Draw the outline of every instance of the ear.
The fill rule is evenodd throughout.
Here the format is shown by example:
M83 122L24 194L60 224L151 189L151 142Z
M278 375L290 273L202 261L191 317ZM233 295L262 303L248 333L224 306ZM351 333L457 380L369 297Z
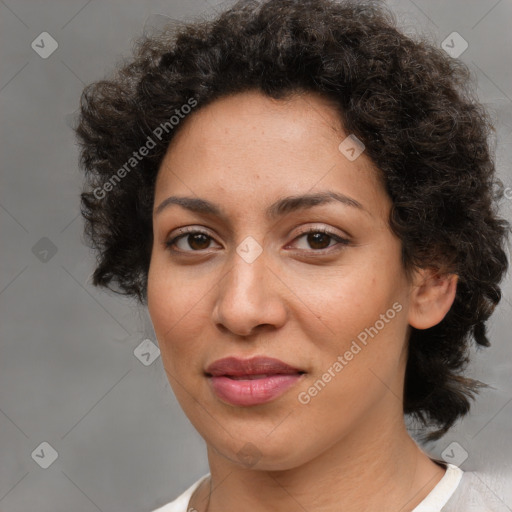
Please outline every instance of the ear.
M421 269L416 272L410 298L409 319L409 324L413 327L419 329L426 329L434 326L441 322L450 309L455 298L458 277L456 274L442 273L434 269Z

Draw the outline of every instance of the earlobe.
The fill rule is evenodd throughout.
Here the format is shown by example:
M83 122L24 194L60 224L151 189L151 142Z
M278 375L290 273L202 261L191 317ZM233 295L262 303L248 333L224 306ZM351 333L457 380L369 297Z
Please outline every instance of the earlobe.
M417 272L415 283L412 288L409 311L409 324L413 327L419 329L426 329L434 326L441 322L450 309L455 298L458 278L457 274L449 273L442 274L434 269L422 269Z

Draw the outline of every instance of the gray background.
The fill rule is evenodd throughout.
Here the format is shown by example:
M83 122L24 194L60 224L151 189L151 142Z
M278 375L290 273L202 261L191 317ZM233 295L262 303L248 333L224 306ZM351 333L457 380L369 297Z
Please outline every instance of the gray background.
M77 166L78 152L70 126L84 84L102 78L122 56L129 56L133 40L147 28L161 25L166 16L181 20L203 12L213 14L222 4L213 0L125 1L70 0L64 1L0 0L0 83L2 188L0 194L0 217L3 254L0 263L1 350L0 369L0 512L52 511L103 512L111 511L140 512L149 510L174 498L208 469L203 442L182 413L170 389L159 357L147 367L133 354L135 349L145 338L155 339L146 311L139 310L135 303L93 288L89 282L95 258L83 244L78 195L82 178ZM421 32L438 45L455 30L470 44L460 57L473 71L480 97L496 120L496 161L505 187L512 187L511 160L512 126L512 84L510 56L512 52L512 1L458 1L394 0L389 2L407 33ZM486 484L512 509L512 490L504 485L512 477L510 432L512 413L510 333L512 329L510 277L504 285L504 297L489 326L494 346L478 354L470 373L495 387L482 393L470 416L428 450L438 458L445 449L465 469L479 469ZM45 60L30 45L45 30L58 42L58 49ZM40 444L47 441L59 456L46 470L36 462L50 455ZM503 201L503 215L512 218L512 198Z

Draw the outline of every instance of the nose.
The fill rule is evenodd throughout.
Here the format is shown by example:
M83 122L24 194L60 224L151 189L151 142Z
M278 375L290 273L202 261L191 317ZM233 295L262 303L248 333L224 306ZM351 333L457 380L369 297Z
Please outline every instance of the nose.
M255 260L250 263L246 261L235 252L230 263L230 268L221 280L217 289L218 293L213 310L213 320L220 330L227 330L236 335L248 337L263 329L277 329L286 323L287 310L284 298L282 294L286 287L271 268L264 252Z

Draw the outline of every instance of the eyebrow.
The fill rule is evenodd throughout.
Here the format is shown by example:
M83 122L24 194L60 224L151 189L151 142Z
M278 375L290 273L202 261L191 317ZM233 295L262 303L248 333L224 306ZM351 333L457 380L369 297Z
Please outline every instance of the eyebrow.
M267 218L272 219L285 215L291 212L310 208L335 202L369 213L358 201L343 194L331 191L325 191L321 192L285 197L280 199L268 207L265 212ZM153 211L156 216L171 205L178 205L190 211L201 214L213 215L226 220L227 216L221 207L204 199L191 197L177 196L170 196L161 202Z

